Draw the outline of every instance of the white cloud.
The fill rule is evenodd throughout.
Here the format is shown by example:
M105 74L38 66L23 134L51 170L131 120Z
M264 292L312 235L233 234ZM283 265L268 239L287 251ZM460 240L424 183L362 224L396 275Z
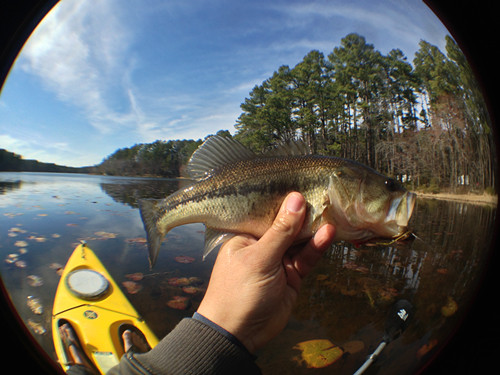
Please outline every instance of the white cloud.
M133 61L126 55L133 36L121 22L119 5L112 0L102 0L97 3L78 0L65 0L58 4L39 25L28 41L22 52L20 62L22 69L39 77L46 89L55 93L60 100L68 102L82 110L92 126L102 133L109 133L118 127L134 125L135 113L126 113L114 110L110 101L111 93L126 96L128 87L117 87L117 82L123 84Z

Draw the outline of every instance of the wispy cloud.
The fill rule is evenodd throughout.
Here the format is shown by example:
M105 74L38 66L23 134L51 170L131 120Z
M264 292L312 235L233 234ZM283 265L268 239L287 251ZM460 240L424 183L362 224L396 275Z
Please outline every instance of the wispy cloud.
M134 109L129 112L115 109L109 99L113 90L113 95L127 95L127 78L134 63L127 53L133 37L129 29L122 24L123 20L119 18L120 6L112 0L103 0L98 3L74 0L65 0L56 6L47 16L35 31L23 50L20 63L23 70L39 77L46 89L55 93L60 100L68 102L82 110L92 126L101 132L108 133L120 127L133 125L136 119Z

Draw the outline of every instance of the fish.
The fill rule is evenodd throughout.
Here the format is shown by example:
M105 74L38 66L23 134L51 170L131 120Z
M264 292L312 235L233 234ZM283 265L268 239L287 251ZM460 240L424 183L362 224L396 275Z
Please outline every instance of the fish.
M295 244L311 239L322 224L331 223L336 227L334 242L349 241L357 245L376 238L398 238L409 232L408 225L414 207L416 195L403 188L397 181L353 160L328 156L311 154L306 143L302 141L289 142L258 155L233 138L217 136L210 136L193 154L186 168L194 182L163 199L139 199L140 214L147 236L150 269L154 268L163 238L174 227L194 223L204 223L206 228L203 260L215 248L236 235L245 233L260 238L271 226L286 196L291 192L300 192L306 200L306 216L303 226L295 240Z

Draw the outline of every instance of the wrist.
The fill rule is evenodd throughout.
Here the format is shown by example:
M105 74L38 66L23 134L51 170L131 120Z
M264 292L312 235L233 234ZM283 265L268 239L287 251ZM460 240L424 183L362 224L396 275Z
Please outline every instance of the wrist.
M201 322L215 330L225 337L234 344L239 347L246 352L255 359L256 359L251 350L241 341L237 337L227 330L221 326L198 312L195 312L191 318Z

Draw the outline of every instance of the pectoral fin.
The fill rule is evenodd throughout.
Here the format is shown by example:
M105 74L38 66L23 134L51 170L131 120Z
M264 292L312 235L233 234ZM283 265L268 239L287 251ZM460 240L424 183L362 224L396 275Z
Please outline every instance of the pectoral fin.
M205 243L204 248L203 261L207 257L214 248L230 239L236 235L233 233L222 232L222 231L212 228L206 227L205 236Z

